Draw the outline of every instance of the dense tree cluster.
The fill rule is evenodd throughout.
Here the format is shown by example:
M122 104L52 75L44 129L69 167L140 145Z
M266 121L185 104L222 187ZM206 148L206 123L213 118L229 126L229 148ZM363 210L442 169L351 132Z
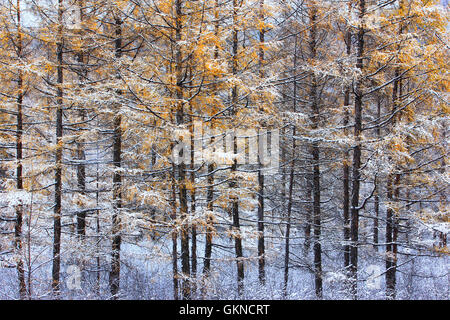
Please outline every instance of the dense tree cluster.
M118 299L123 298L158 299L263 298L280 299L357 299L448 298L448 256L447 237L449 230L447 147L449 72L448 7L434 0L52 0L0 0L0 269L1 297L7 299Z

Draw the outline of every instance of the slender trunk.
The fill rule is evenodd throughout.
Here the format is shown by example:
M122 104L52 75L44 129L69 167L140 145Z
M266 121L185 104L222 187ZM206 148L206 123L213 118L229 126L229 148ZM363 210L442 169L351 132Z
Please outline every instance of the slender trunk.
M350 264L350 213L349 206L350 196L349 192L350 186L350 168L348 163L349 159L349 152L347 149L345 152L345 156L343 170L343 209L344 229L343 227L344 235L344 268L349 272ZM348 113L346 110L344 126L348 126ZM349 96L349 90L345 94Z
M156 156L157 154L155 150L156 146L155 144L152 144L151 151L151 170L153 171L155 167L156 161ZM156 208L152 208L150 212L150 216L152 221L152 223L156 223ZM151 239L155 241L157 233L155 229L154 228L151 232ZM153 121L153 125L157 126L156 125L156 121L157 120Z
M208 185L207 190L207 196L206 200L207 204L207 211L205 233L205 256L203 266L203 277L205 280L209 277L211 268L212 241L213 234L214 230L212 213L214 208L213 209L214 186L214 172L215 166L214 162L208 162L208 176L207 181ZM208 284L204 283L201 291L204 298L207 291L207 285ZM214 119L211 122L211 130L210 132L214 133ZM214 137L212 135L210 142L210 146L214 145Z
M16 172L16 176L17 190L23 190L23 169L22 165L23 153L22 141L23 129L23 115L22 111L24 90L23 85L23 73L19 69L18 76L17 110L17 125L16 148L16 159L17 163ZM27 293L25 281L24 266L22 252L22 237L23 215L23 205L19 203L16 207L15 236L15 248L17 256L17 267L19 287L19 293L20 299L25 299ZM20 61L22 58L22 40L20 0L17 0L17 55Z
M262 151L263 146L259 142L258 147L259 162L258 179L258 275L259 281L261 285L265 285L266 278L265 271L265 250L264 227L264 178L263 167L261 159L261 155L265 153ZM264 58L264 51L263 46L265 39L265 31L264 26L260 28L259 37L260 42L259 55L259 67L260 77L263 78L264 74L263 70ZM261 23L264 23L264 0L260 0L260 15ZM261 139L261 134L259 134L257 138ZM263 111L261 107L260 112Z
M306 191L305 189L307 202L305 210L306 214L306 220L304 228L305 237L303 251L304 249L304 255L307 256L310 249L311 243L311 235L313 220L312 221L313 215L312 205L313 203L313 196L312 192L313 190L313 186L311 182L313 180L311 174L307 172L306 177ZM305 165L307 165L306 162Z
M386 271L385 275L386 285L386 297L391 300L395 290L393 276L394 276L393 269L393 261L392 257L393 245L393 219L394 211L391 207L391 203L386 212L386 265ZM389 175L387 183L387 197L389 201L393 201L393 180L391 175Z
M280 151L281 151L281 159L280 168L279 168L281 172L281 189L280 191L282 208L284 209L287 198L287 178L288 174L287 171L286 148L282 147ZM287 140L285 137L287 133L287 128L283 126L280 133L281 135L281 146L287 145ZM285 97L286 86L283 86L283 87L281 95ZM274 218L272 213L272 223L274 220Z
M240 297L243 293L244 285L244 267L243 256L242 241L240 233L239 203L237 197L233 195L231 210L231 214L233 222L233 226L236 258L237 268L237 274L238 294ZM233 75L237 74L238 63L237 59L238 49L238 31L236 26L238 22L237 19L238 0L233 0L233 20L232 43L232 71ZM232 112L234 116L237 111L238 93L238 89L235 85L232 90ZM237 155L237 142L236 135L233 135L233 153ZM234 159L231 169L231 174L234 175L237 170L237 160ZM237 188L237 183L234 177L230 183L230 188L235 189Z
M194 137L194 122L192 105L190 103L190 112L191 116L190 123L191 121L190 128L191 139L190 137L191 151L190 158L191 162L190 166L191 174L190 172L191 194L191 215L195 217L196 211L196 199L195 176L195 145L194 138L200 138L198 137ZM192 288L192 293L194 294L196 290L196 282L195 282L197 274L197 230L196 223L194 223L191 228L191 275L194 281Z
M386 271L385 275L386 279L386 299L396 299L396 281L397 259L397 248L398 226L398 212L388 207L386 221ZM397 120L401 120L400 103L402 96L402 78L400 75L400 67L395 68L392 97L392 113L398 112L398 114L393 117L392 124L394 127ZM389 185L388 200L398 202L400 193L400 181L401 177L399 173L398 173L390 177ZM398 33L400 37L403 32L403 24L401 21ZM399 10L403 10L403 0L399 0ZM399 44L397 49L399 53L401 49ZM397 165L395 169L400 170L400 169Z
M322 299L323 295L322 282L322 264L320 236L321 236L321 218L320 199L321 195L320 184L320 149L317 141L313 141L311 150L313 161L313 216L314 238L313 250L314 254L315 290L317 299ZM317 80L315 74L312 72L311 79L311 89L310 93L312 118L312 126L313 130L317 130L320 124L320 112L317 94ZM310 39L309 43L310 51L310 57L313 64L316 57L316 45L317 27L316 23L317 17L317 7L313 4L310 11Z
M177 166L173 165L171 176L171 185L172 191L171 189L172 197L172 211L171 215L172 223L174 224L172 234L172 261L173 283L173 288L174 300L179 300L179 284L178 277L179 279L178 268L178 250L177 246L178 238L175 225L177 216L176 211L176 181L175 179L176 167Z
M265 249L264 226L264 174L262 171L262 164L258 171L258 278L261 285L265 285L266 276L265 275ZM261 147L261 145L258 146Z
M287 212L286 223L285 244L284 267L284 281L283 292L285 297L287 297L287 290L289 274L290 246L290 240L291 218L293 199L294 172L295 168L296 146L295 138L296 132L296 127L294 124L292 134L292 155L290 171L289 182L288 199ZM296 113L297 80L296 81L297 55L297 37L295 37L294 54L293 65L294 63L294 70L293 103L293 112Z
M54 217L53 234L54 232L53 247L52 272L52 285L53 293L57 296L59 296L60 288L60 257L61 235L61 216L62 194L62 162L63 142L62 143L63 130L63 56L63 0L58 0L58 19L57 42L57 46L56 50L57 56L57 99L56 122L56 141L57 145L56 149L55 170L55 194Z
M351 286L351 291L353 299L357 299L357 275L358 253L359 214L359 198L360 194L361 166L361 144L360 137L362 126L362 101L363 97L362 88L362 80L360 75L355 82L355 92L354 115L355 122L354 127L354 133L355 145L353 149L352 178L351 212L351 237L350 260L350 271L352 283ZM357 59L356 66L361 72L363 69L364 41L364 24L363 20L365 16L365 0L359 0L359 24L357 38Z
M109 277L111 295L113 299L118 299L118 295L120 287L120 270L121 228L120 212L122 207L122 176L120 172L122 155L122 131L121 124L122 120L120 112L120 105L117 105L117 109L114 117L113 154L113 163L114 167L113 182L113 205L112 228L112 246L111 269ZM122 55L122 20L117 15L115 18L115 55L116 59L120 59ZM119 89L116 93L120 96L122 93Z
M350 196L349 191L350 187L350 183L349 152L347 146L344 154L343 177L343 208L344 230L344 268L348 271L350 267L350 212L349 208ZM348 126L349 122L349 111L348 109L350 105L350 87L347 87L344 94L344 105L346 109L344 115L344 127ZM346 52L348 58L351 54L351 48L352 34L349 27L348 27L345 38L346 38ZM351 14L351 3L349 3L349 14ZM344 132L347 137L348 130L345 128Z
M314 212L314 216L313 220L314 224L314 244L313 248L314 254L314 263L315 281L315 285L316 297L321 300L323 296L322 281L322 260L321 253L322 253L320 240L321 232L321 222L320 199L320 168L318 163L320 160L319 153L319 149L316 144L313 148L314 172L313 184L314 184L313 200Z
M285 244L284 267L284 281L283 292L285 297L287 297L287 290L289 277L290 243L291 216L292 212L293 195L294 173L295 164L296 148L296 143L293 137L292 148L292 157L290 171L289 181L288 200L287 212L286 221ZM296 133L296 129L294 125L293 132L294 137Z
M98 209L99 205L99 160L98 162L99 156L99 140L97 135L96 152L96 157L97 161L96 166L96 206ZM96 293L98 297L100 297L101 279L100 262L100 257L99 246L97 246L96 251L97 249L96 266L97 264L96 279ZM96 234L100 236L100 210L96 209ZM98 126L98 121L97 124Z
M27 250L26 255L27 275L26 284L27 282L28 289L27 296L28 294L28 299L31 300L32 296L32 267L31 246L31 223L33 215L33 192L31 195L31 202L29 210L29 214L27 216L27 224L26 242Z
M86 158L85 153L83 142L81 139L78 139L77 144L77 155L79 162L77 166L77 183L79 192L83 197L86 193L86 173L85 162ZM77 214L77 233L80 238L84 237L86 233L86 212L83 207L79 209L81 209ZM76 55L79 71L79 83L81 89L86 76L86 72L84 64L84 54L81 49ZM78 106L80 107L79 114L80 121L82 124L85 120L86 112L83 106ZM84 17L83 14L83 0L78 0L77 4L80 12L80 22L82 22Z
M392 272L393 273L392 280L392 289L393 287L392 295L392 299L396 299L396 275L398 260L398 243L399 221L399 217L397 211L393 217L393 225L392 248L392 259L393 265ZM395 185L395 189L394 193L395 201L398 204L400 200L400 188L401 174L396 174L394 185Z
M182 221L181 232L181 269L183 275L182 290L182 295L183 299L190 299L191 293L189 246L189 228L186 224L188 212L187 198L186 177L186 165L182 160L178 167L178 184L179 188L178 192L180 204L180 213ZM181 32L183 27L182 22L182 0L176 0L175 4L176 16L176 24L175 35L177 43L177 47L175 55L176 64L175 68L176 74L177 89L176 94L178 106L176 116L177 125L184 125L184 106L183 97L184 99L183 84L184 78L182 73L183 65L182 67L183 59L181 48L178 44L182 40L182 36Z
M232 205L232 210L233 228L236 233L234 236L235 240L235 247L237 267L237 271L238 293L240 297L243 294L244 284L244 267L243 256L242 241L240 233L239 209L238 200L233 200Z
M379 187L379 183L378 178L375 178L376 188L375 192L376 192L374 200L374 208L375 214L373 228L373 240L374 248L377 252L378 250L379 236L379 216L380 206Z
M212 242L213 224L212 226L213 221L213 217L210 215L213 210L214 180L214 174L213 172L215 167L213 162L208 164L208 177L207 200L207 208L208 214L206 218L206 224L205 247L205 256L203 268L203 273L204 277L208 277L210 272L211 264ZM214 142L214 138L211 138L211 144L215 143Z
M214 171L215 167L214 162L208 162L208 177L207 181L208 185L207 190L207 208L208 214L206 218L205 246L205 255L203 269L203 277L208 277L210 272L211 264L212 244L213 222L213 217L210 215L213 211L214 183ZM215 35L218 36L219 30L219 15L218 11L219 5L219 1L215 0L214 16L215 18ZM216 61L219 57L219 52L217 44L214 51L214 58ZM211 128L210 132L214 134L214 118L211 121ZM212 136L210 140L210 145L213 146L214 144L214 136ZM202 295L205 297L206 291L205 285L202 289ZM213 94L216 94L216 88L213 84Z
M191 243L191 275L194 281L195 281L197 274L197 228L194 224L191 228L191 238L192 236ZM194 216L195 214L196 207L195 200L195 189L192 190L191 201L191 211ZM195 293L196 289L196 287L195 282L192 286L192 293ZM193 172L192 175L196 175ZM192 177L192 183L194 179Z
M397 214L393 208L389 207L386 214L386 270L385 276L386 280L386 299L395 299L396 291L395 287L396 285L397 249L397 244L396 244L398 232L398 227ZM399 189L400 177L399 173L394 175L390 175L388 183L388 195L387 193L388 200L392 203L398 199L399 195ZM401 83L399 76L400 70L397 68L395 72L395 79L393 85L393 93L392 97L393 101L393 114L399 108L399 94ZM393 126L394 126L398 117L393 117Z
M446 136L446 124L442 122L442 134L443 148L441 154L442 156L440 164L440 170L439 170L442 175L445 175L446 171L446 162L445 150L448 150L448 148ZM444 188L439 194L439 197L440 207L442 211L446 211L445 207L448 202L447 199L447 193ZM439 232L440 239L439 240L439 247L442 248L446 248L447 246L447 234L444 232ZM408 190L409 194L410 190Z
M77 166L77 184L80 194L84 196L86 193L86 181L85 166L84 161L86 160L85 153L83 145L83 142L79 141L77 143L77 157L80 162ZM84 237L86 233L86 212L83 207L79 208L79 212L77 214L77 233L80 238ZM84 121L85 117L84 112L80 111L79 115L82 122Z
M380 195L379 197L380 191L379 180L376 176L374 181L376 190L375 191L374 208L375 214L373 228L373 237L374 249L378 251L379 233L379 221L380 199ZM377 121L380 121L381 113L381 98L379 94L377 97ZM377 139L381 139L381 129L379 125L376 130L377 138Z

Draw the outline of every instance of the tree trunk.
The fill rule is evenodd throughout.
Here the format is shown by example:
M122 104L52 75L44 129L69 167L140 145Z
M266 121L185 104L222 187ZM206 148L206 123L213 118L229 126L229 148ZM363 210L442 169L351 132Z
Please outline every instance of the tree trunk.
M380 191L379 180L376 176L374 181L376 190L375 191L374 208L375 214L373 228L373 235L374 249L378 251L379 233L379 221L380 199ZM377 121L380 121L381 115L381 98L379 94L377 97ZM377 139L381 140L381 130L380 126L377 126L376 132L377 136Z
M16 159L17 163L16 172L16 176L17 190L23 190L23 169L22 165L23 153L22 141L23 129L23 115L22 111L24 90L23 85L23 73L19 69L17 83L18 81L17 108L17 125L16 148ZM23 215L23 205L19 203L16 207L15 236L15 249L18 257L17 266L20 299L25 299L27 294L25 281L24 266L22 252L22 237ZM17 55L20 61L22 58L22 49L23 49L21 29L21 15L20 0L17 0L17 44L16 42L17 50Z
M362 101L363 97L362 88L362 80L359 75L356 81L354 90L355 94L354 113L355 124L354 125L354 133L355 145L353 149L352 178L351 214L351 238L350 259L351 289L353 299L357 299L357 275L358 253L359 214L360 178L361 180L361 144L360 137L362 126ZM365 16L365 0L359 0L359 24L357 38L357 59L356 66L359 70L363 71L364 39L364 24L363 20Z
M191 194L191 215L195 217L196 211L196 199L195 176L195 145L194 138L200 138L198 137L194 137L194 121L192 105L190 103L190 109L189 111L191 115L190 123L190 135L191 133L190 142L191 151L190 158L191 161L190 166L191 174L190 172ZM195 222L191 228L191 237L192 235L191 244L191 275L194 281L192 288L192 294L194 294L196 290L196 282L195 282L197 274L197 227Z
M317 141L313 141L311 149L311 153L313 161L313 219L314 245L313 243L314 261L315 287L316 297L321 300L323 296L322 281L322 263L320 238L321 234L321 218L320 199L321 195L320 184L320 149ZM317 90L317 80L315 74L311 73L311 89L310 93L312 118L312 129L317 130L320 124L320 111L318 103ZM310 9L310 39L309 43L311 63L316 59L316 45L317 27L316 23L317 17L317 7L313 4Z
M121 228L120 213L122 206L122 176L120 172L122 153L122 136L120 106L118 104L114 120L113 153L113 162L115 170L113 176L113 205L112 228L112 246L111 269L109 277L111 295L113 299L118 299L118 295L120 287L120 268ZM115 16L115 55L116 59L120 59L122 56L122 21L119 16ZM119 89L116 93L120 96L122 93Z
M388 208L386 220L386 274L386 299L395 299L396 295L396 281L397 259L397 248L398 226L398 212L395 212L392 208ZM400 102L402 98L402 80L400 66L395 68L392 97L392 110L393 116L392 121L392 125L395 126L397 120L401 120ZM398 202L400 193L400 181L401 177L399 173L396 173L394 182L392 181L393 177L390 177L390 189L388 193L388 200ZM401 21L398 33L400 37L403 32L403 24ZM399 10L403 10L403 1L399 0ZM397 50L400 52L401 48L398 44ZM396 170L400 170L399 166L396 166ZM395 115L396 111L399 113Z
M394 279L395 275L393 271L394 268L393 263L392 255L393 247L393 219L394 211L390 206L386 212L386 271L385 275L386 283L386 296L389 300L393 298L393 294L395 290ZM389 176L387 184L387 197L389 201L393 201L393 185L392 176Z
M178 236L176 230L176 224L175 226L177 216L176 211L176 182L175 177L176 171L176 167L177 166L173 165L171 175L172 208L172 212L171 217L173 225L172 236L172 262L173 282L173 286L174 300L179 300L179 284L178 277L179 279L178 268L178 247L177 249Z
M350 264L350 213L349 206L350 198L349 189L350 185L349 183L350 179L349 156L349 152L347 146L344 154L343 177L343 208L344 230L344 268L349 272ZM350 104L350 87L347 87L344 94L344 105L346 109L344 112L344 127L348 127L349 121L349 112L348 108ZM348 58L351 54L351 48L352 34L349 27L348 28L345 36L346 42L346 52ZM351 3L349 3L349 14L351 14ZM346 128L344 130L345 135L347 136L348 129Z
M396 293L396 278L397 256L397 244L396 244L398 232L398 221L395 210L389 207L386 214L386 271L385 275L386 283L386 299L395 299ZM387 197L390 202L398 201L400 189L399 191L400 175L395 173L395 180L393 175L389 176ZM393 93L392 97L393 101L393 106L392 111L393 113L397 111L399 106L399 93L401 85L401 81L399 77L400 70L397 68L395 72L395 79L393 83ZM394 115L393 122L393 127L397 119Z
M237 197L233 194L231 209L231 214L233 221L233 225L235 248L237 268L237 274L238 294L240 297L243 293L244 285L244 268L242 242L240 232L239 203ZM232 71L233 75L237 75L237 68L238 64L237 60L238 46L238 31L236 25L238 23L237 18L237 10L238 4L237 0L233 0L233 20L232 43ZM232 112L235 116L237 110L238 94L238 89L235 85L232 90ZM233 153L237 155L237 140L236 135L233 135ZM237 160L234 159L231 169L231 174L234 175L237 169ZM237 188L237 183L235 178L233 178L230 183L230 188L235 189Z
M214 184L214 171L215 167L214 162L208 162L208 177L207 181L208 185L207 190L207 205L208 215L206 218L205 247L205 255L203 269L203 276L205 279L209 276L211 264L212 244L213 221L213 217L210 215L213 210ZM214 16L215 18L215 36L218 36L219 30L219 15L218 11L219 5L219 1L215 0ZM219 57L218 45L216 45L214 49L214 58L216 61ZM214 134L214 119L211 119L211 128L210 132ZM210 140L210 145L213 146L215 141L213 134ZM205 284L202 289L202 295L205 296L206 292ZM215 93L217 88L213 84L213 92Z
M183 275L182 290L183 299L190 299L191 291L190 275L189 242L189 228L186 224L188 212L187 198L186 177L186 164L182 161L178 166L178 184L179 188L178 193L180 204L180 213L182 221L181 231L181 269ZM177 44L177 49L175 54L176 66L176 80L177 90L176 95L178 104L176 117L177 125L181 125L184 124L184 104L183 100L184 96L183 87L183 81L182 67L183 59L181 49ZM176 0L175 4L176 16L176 41L181 43L182 31L182 0Z
M212 242L212 234L213 228L212 221L212 217L208 215L207 220L206 230L205 243L205 257L203 271L204 276L208 276L210 269L211 264ZM214 164L210 163L208 166L208 178L207 201L207 209L210 213L213 209L214 179L213 170L214 172Z
M58 0L58 20L57 43L57 94L56 127L56 141L57 143L55 165L55 194L54 217L53 234L54 232L53 247L52 272L52 286L53 292L58 298L60 290L60 257L61 235L61 216L62 194L62 160L63 144L62 140L63 132L63 91L62 87L63 83L63 7L63 0Z
M261 285L265 285L266 278L265 271L265 250L264 227L264 178L263 167L261 159L261 155L264 154L262 148L264 147L260 142L258 145L259 164L258 177L258 275L259 281ZM264 74L263 70L264 58L264 50L262 46L265 40L265 32L264 26L260 29L259 38L260 42L259 57L259 67L260 77L263 78ZM265 22L264 21L264 0L260 0L260 15L261 23ZM261 134L258 135L258 140L262 139L261 138ZM263 111L261 107L259 112Z
M290 246L290 239L291 219L293 200L294 175L295 169L296 147L295 137L296 133L296 125L294 124L292 131L292 156L290 170L289 182L288 199L287 210L286 223L285 244L284 267L284 280L283 293L286 298L287 296L287 290L289 275ZM293 101L293 111L295 114L297 107L296 109L297 83L296 79L297 57L297 36L295 36L294 54L293 61L294 66Z
M208 177L207 181L208 185L207 190L207 208L208 214L206 218L205 248L205 255L203 269L203 276L205 279L209 276L211 265L212 244L213 224L213 218L210 213L213 212L214 183L214 172L215 166L213 162L208 163ZM211 137L210 145L214 145L214 137ZM205 295L206 293L206 289L204 286L202 289L202 294ZM215 132L213 131L214 126L211 122L211 132Z
M85 142L79 139L78 138L77 145L77 157L79 162L77 165L77 183L79 192L83 197L86 193L86 170L85 165L86 157L83 143ZM86 212L83 207L79 209L81 209L77 214L77 233L80 238L84 237L86 233ZM84 54L81 49L76 55L79 71L79 84L82 89L85 80L86 74L86 69L84 63ZM79 114L80 122L84 124L86 113L84 106L80 106ZM83 20L83 0L78 0L77 5L80 12L80 22L84 21Z

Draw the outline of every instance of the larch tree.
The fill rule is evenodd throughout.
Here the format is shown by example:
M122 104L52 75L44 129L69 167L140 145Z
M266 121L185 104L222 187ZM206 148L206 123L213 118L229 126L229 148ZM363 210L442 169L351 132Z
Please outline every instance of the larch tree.
M213 0L197 1L175 0L70 0L42 1L2 0L0 10L0 298L109 299L251 299L255 298L362 299L446 298L448 215L448 22L446 9L435 0L350 0L342 2L306 0Z

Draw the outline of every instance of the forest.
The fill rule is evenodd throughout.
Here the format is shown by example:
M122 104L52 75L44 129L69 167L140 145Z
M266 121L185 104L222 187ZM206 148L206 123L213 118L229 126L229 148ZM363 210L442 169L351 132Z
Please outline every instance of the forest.
M450 288L448 234L450 229L448 153L450 33L448 1L436 0L0 0L0 300L449 300Z

